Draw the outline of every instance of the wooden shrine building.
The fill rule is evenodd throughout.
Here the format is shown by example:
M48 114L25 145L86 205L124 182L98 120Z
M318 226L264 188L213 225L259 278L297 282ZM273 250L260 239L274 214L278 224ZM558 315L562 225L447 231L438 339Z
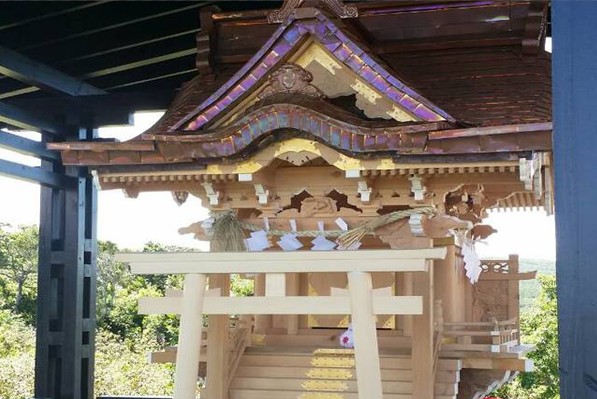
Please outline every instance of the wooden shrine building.
M181 229L212 242L212 253L122 255L136 273L185 273L184 292L171 292L164 298L143 298L140 312L182 314L179 346L153 357L176 362L175 399L195 398L200 363L206 363L207 384L200 397L209 399L304 398L479 398L533 365L524 357L530 348L519 341L518 281L534 277L518 271L517 257L501 261L481 261L474 252L474 242L495 232L482 222L488 209L541 208L552 213L550 58L543 48L547 7L543 2L371 2L352 4L336 0L286 1L278 10L221 12L212 7L202 9L196 61L197 76L184 85L160 121L138 137L125 142L89 140L48 144L49 149L61 151L63 164L90 167L102 189L121 189L134 198L141 191L170 191L179 204L193 194L212 212L212 218ZM254 295L246 298L231 297L229 275L233 273L255 280ZM201 344L203 314L209 315L205 345ZM230 315L241 315L230 325Z
M42 164L35 168L0 158L0 174L41 184L41 202L35 398L40 399L93 399L95 309L96 189L121 189L132 198L142 191L170 191L178 204L195 195L212 213L210 220L196 221L192 214L181 232L212 241L211 253L124 255L134 273L184 273L184 291L168 291L166 297L141 299L140 312L182 314L179 345L151 355L152 362L176 362L176 399L193 399L198 375L207 377L202 399L365 398L479 398L532 366L518 334L518 282L534 275L519 272L517 259L478 260L473 243L497 232L483 222L488 210L541 208L557 214L561 392L564 399L594 397L597 378L595 332L595 223L594 133L597 120L594 110L597 6L589 1L554 0L554 144L552 157L551 58L543 49L549 14L547 2L531 0L426 0L384 1L289 0L283 1L157 2L5 2L0 12L0 148L37 157ZM142 135L126 142L97 139L97 127L127 123L133 110L167 109L163 118ZM231 273L254 281L254 296L239 298L229 294ZM18 137L4 128L40 131L42 143ZM202 314L209 320L202 332Z

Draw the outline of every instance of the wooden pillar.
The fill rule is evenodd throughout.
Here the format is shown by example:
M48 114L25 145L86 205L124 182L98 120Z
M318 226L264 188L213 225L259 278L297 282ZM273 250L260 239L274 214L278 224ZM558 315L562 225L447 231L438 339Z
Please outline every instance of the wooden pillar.
M187 274L185 277L182 301L182 305L178 347L176 359L176 364L174 394L174 399L194 399L196 395L201 345L203 302L205 293L206 283L206 275L202 274Z
M268 329L272 328L272 315L255 315L255 321L254 332L257 334L265 334ZM265 296L266 283L265 278L265 274L258 274L255 278L255 284L254 286L255 296Z
M290 296L299 296L300 284L300 277L299 273L287 273L287 294ZM287 334L292 335L298 334L299 324L299 315L287 315L286 318L287 325L286 326L287 330Z
M460 322L464 320L460 317L464 309L460 309L461 303L458 299L460 285L458 280L461 272L456 269L455 264L455 245L448 245L446 258L442 260L434 260L434 283L436 298L442 301L443 319L447 322Z
M594 240L597 235L597 210L594 199L597 195L597 174L594 167L597 138L597 116L594 103L597 86L595 67L597 63L597 24L597 3L593 1L572 1L554 0L552 4L553 34L554 132L555 208L557 259L556 265L558 303L560 391L562 399L594 398L596 394L595 383L597 379L597 347L594 343L597 329L597 289L595 291L597 247Z
M87 169L71 166L65 168L57 161L41 161L41 170L59 174L65 178L65 185L61 187L41 187L38 277L38 290L36 324L37 328L36 341L35 376L34 394L36 398L71 399L92 399L94 387L94 362L96 319L96 265L97 247L96 236L97 190ZM96 129L80 129L77 137L69 135L68 139L90 140L96 137ZM48 134L42 134L44 144L50 138ZM66 179L73 184L67 184Z
M511 279L508 283L508 319L516 318L517 320L516 324L518 332L518 344L521 344L520 333L521 335L520 322L520 280L516 279ZM511 275L515 275L519 273L519 259L518 255L510 255L508 263L509 267L509 272Z
M206 395L208 398L223 399L227 399L228 395L228 389L227 385L229 368L229 315L208 315L207 356L207 366ZM220 296L229 296L230 288L230 274L211 274L209 277L209 289L220 289Z
M372 293L372 282L370 273L357 272L348 273L349 293L351 310L357 379L357 383L359 399L382 399L382 387L376 324L376 319L373 312Z
M406 273L396 273L396 279L397 295L402 296L413 296L413 273L408 272ZM413 315L397 315L398 324L402 330L405 336L412 336L413 328Z
M423 315L413 316L412 353L413 381L413 398L434 398L434 377L433 329L433 262L428 260L429 266L429 272L420 272L414 273L414 295L423 296Z

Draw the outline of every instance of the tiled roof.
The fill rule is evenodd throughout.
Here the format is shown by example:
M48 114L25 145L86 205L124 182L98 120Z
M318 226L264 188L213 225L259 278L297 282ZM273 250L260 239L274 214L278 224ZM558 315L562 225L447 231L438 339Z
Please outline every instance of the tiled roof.
M551 54L542 51L536 56L523 56L513 47L494 47L482 49L465 49L446 51L395 54L385 56L386 61L414 88L462 122L476 126L495 126L513 124L551 122Z

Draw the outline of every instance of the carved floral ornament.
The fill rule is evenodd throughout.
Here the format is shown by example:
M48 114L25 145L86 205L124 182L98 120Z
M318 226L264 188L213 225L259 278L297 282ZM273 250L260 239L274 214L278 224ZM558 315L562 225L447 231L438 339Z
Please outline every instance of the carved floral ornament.
M285 0L283 6L278 10L268 13L267 18L269 23L282 23L292 15L295 11L295 10L304 6L306 7L325 8L333 13L336 17L343 18L353 18L358 17L358 9L354 6L345 5L342 0Z
M309 83L313 80L313 75L308 71L304 69L300 66L292 63L288 63L280 67L269 76L269 83L260 94L258 98L263 99L275 94L301 94L311 96L317 98L321 98L325 95L318 89Z

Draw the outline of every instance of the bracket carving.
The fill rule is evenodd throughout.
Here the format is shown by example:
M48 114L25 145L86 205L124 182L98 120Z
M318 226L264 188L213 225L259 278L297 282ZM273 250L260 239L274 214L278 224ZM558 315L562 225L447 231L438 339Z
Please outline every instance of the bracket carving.
M265 205L267 204L269 200L270 192L271 191L267 190L265 186L261 184L254 184L255 189L255 193L258 199L259 204L261 205Z
M367 181L358 181L357 186L357 191L360 196L361 203L362 202L370 202L373 189L369 187Z
M544 190L543 183L542 166L543 168L543 154L537 153L533 153L532 159L528 160L524 158L519 158L519 167L520 179L525 185L525 190L533 191L536 199L541 199Z
M213 184L211 183L203 183L201 184L204 188L209 201L209 205L213 206L217 206L220 205L220 201L221 197L220 192L215 190Z
M282 23L291 16L296 9L302 7L303 5L313 7L320 8L324 6L336 16L340 18L354 18L358 16L358 7L346 5L340 0L285 0L283 5L280 9L268 13L267 16L268 23L272 24L275 23Z
M426 186L424 184L424 180L422 176L416 175L411 175L408 180L411 181L411 191L414 195L415 201L424 201L425 197L425 194L427 190Z

